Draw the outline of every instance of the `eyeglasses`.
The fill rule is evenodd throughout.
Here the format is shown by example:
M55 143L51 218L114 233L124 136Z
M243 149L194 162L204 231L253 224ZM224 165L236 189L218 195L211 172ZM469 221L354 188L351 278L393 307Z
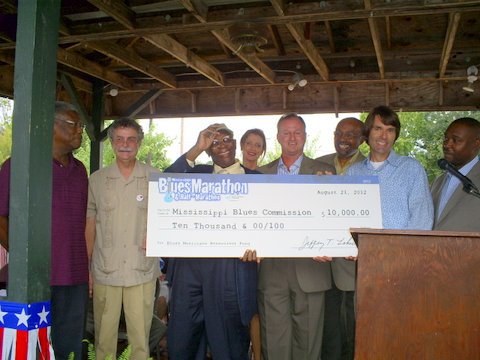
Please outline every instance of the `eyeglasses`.
M61 121L68 125L69 127L77 129L85 129L85 124L84 124L80 122L75 122L70 120L60 119L55 119Z
M218 140L216 139L212 141L211 148L215 148L219 146L221 145L219 144L224 144L226 145L231 143L235 140L230 137L227 136L220 140Z
M350 139L357 138L361 136L361 134L353 132L344 132L346 133L339 131L334 131L334 136L339 138L344 137L342 138Z

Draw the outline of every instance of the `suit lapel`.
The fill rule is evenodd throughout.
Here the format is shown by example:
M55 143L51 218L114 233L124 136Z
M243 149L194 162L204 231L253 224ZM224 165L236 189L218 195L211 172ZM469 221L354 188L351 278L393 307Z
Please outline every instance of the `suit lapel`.
M442 213L438 219L439 224L448 214L451 210L457 206L459 202L467 196L472 196L463 191L463 185L461 182L460 184L453 193L446 205ZM466 176L472 179L478 177L480 174L480 163L479 161ZM445 177L442 182L442 186L439 190L437 196L440 201L441 190L442 190L446 175L442 175Z
M313 160L310 159L304 155L299 171L299 174L313 174L312 166L313 164Z
M277 174L277 171L279 159L277 159L272 162L266 165L259 170L261 172L265 174Z

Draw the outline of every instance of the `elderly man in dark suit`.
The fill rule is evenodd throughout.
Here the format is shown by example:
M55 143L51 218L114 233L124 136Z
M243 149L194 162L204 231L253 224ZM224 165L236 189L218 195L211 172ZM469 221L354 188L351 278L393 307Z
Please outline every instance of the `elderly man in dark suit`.
M167 276L172 288L170 303L170 318L168 330L168 344L169 358L174 360L194 359L204 359L206 355L206 343L214 359L235 359L244 360L248 359L249 337L249 324L253 315L257 313L256 299L257 275L257 263L230 258L176 258L169 261ZM243 167L235 157L236 143L232 131L223 124L213 124L200 132L196 143L189 151L174 162L165 172L186 173L242 174L258 174L258 172ZM195 159L204 151L213 159L213 165L195 165Z
M461 181L447 172L438 177L432 184L431 189L435 210L434 230L459 231L469 231L476 232L480 231L480 223L478 216L480 209L480 199L463 191ZM480 148L480 122L472 118L467 117L455 120L448 127L445 133L443 144L443 151L445 160L449 162L462 174L466 176L478 187L480 187L480 164L478 156Z
M326 262L332 258L300 259L265 259L261 261L259 273L258 302L261 324L262 357L266 360L320 359L323 328L324 308L324 297L325 291L331 288L331 278L330 265ZM335 173L335 167L306 157L303 153L306 137L306 130L305 123L301 116L291 113L281 117L277 125L277 139L282 149L282 154L280 158L260 168L261 172L267 174L282 174L293 175L304 174Z

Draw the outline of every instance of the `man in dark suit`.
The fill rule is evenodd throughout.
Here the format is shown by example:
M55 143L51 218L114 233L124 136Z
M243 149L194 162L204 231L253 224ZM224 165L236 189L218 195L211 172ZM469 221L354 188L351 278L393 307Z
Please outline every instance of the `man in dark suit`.
M341 359L349 360L354 358L354 342L355 326L354 301L355 279L355 262L341 258L334 258L331 263L332 277L333 281L332 288L325 293L325 318L322 351L322 359L334 360ZM318 161L322 161L335 167L337 175L343 175L350 165L366 159L357 149L364 142L364 123L356 118L351 117L340 120L334 132L334 144L336 152L317 158Z
M261 325L262 357L266 360L320 359L323 328L324 308L324 294L331 286L331 279L330 266L327 261L332 258L319 258L315 260L306 258L263 259L260 264L258 294L258 302ZM281 117L277 125L277 139L282 149L282 154L280 158L260 168L261 172L267 174L283 174L292 175L305 174L334 173L335 169L330 165L310 159L303 154L306 137L305 121L294 112Z
M435 179L431 187L431 190L435 208L434 230L461 231L471 231L476 232L480 231L480 223L478 216L480 209L480 199L462 190L463 186L459 179L446 172ZM452 122L446 130L443 145L444 158L449 162L461 173L469 178L476 186L480 188L480 165L478 154L480 147L480 122L472 118L467 117L458 119Z
M248 359L249 338L249 324L253 315L257 313L256 299L257 275L257 264L253 262L244 262L238 259L228 258L177 258L170 259L167 271L167 278L171 285L170 316L168 331L168 350L170 359L205 359L207 343L213 359L235 359L244 360ZM259 172L245 168L235 159L236 143L232 131L223 124L213 124L200 132L196 143L189 151L174 162L165 172L186 173L242 174L257 174ZM213 165L195 165L195 159L204 151L213 159Z

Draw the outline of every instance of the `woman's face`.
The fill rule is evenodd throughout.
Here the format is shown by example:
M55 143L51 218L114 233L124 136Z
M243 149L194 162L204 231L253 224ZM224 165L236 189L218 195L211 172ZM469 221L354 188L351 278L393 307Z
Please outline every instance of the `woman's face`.
M265 145L261 136L252 133L248 135L244 143L241 147L243 154L243 158L244 162L247 160L257 162L258 158L262 155L263 151Z

